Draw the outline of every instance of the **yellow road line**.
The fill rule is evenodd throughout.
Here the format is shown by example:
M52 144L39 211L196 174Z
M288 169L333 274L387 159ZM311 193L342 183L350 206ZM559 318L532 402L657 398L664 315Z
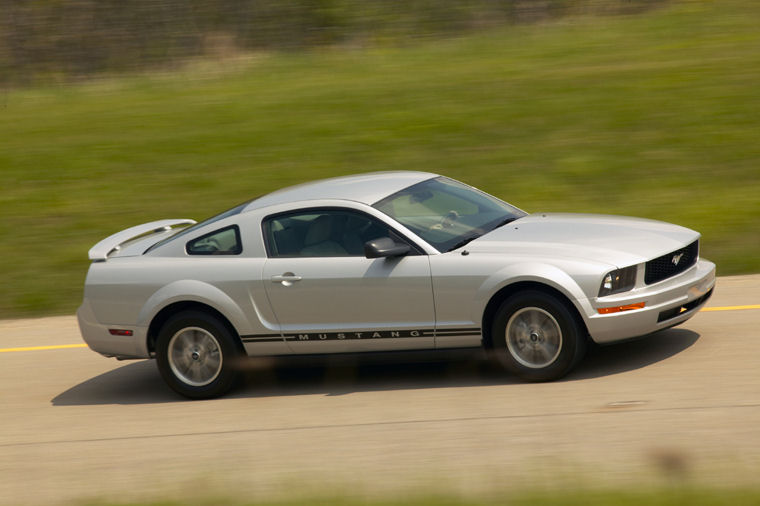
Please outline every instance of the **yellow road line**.
M744 305L740 306L736 306L714 307L710 307L704 308L700 311L726 311L741 310L760 309L760 305Z
M60 349L83 348L87 346L86 344L66 344L64 345L36 346L28 347L4 348L0 348L0 353L17 352L30 351L53 350Z

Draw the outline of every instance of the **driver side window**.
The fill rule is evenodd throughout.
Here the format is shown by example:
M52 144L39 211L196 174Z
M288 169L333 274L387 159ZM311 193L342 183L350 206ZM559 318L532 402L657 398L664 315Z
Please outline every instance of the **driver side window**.
M366 214L348 210L324 209L310 209L277 215L265 219L263 226L267 252L270 257L339 257L364 256L364 244L368 241L382 237L391 237L399 242L404 242L385 224Z

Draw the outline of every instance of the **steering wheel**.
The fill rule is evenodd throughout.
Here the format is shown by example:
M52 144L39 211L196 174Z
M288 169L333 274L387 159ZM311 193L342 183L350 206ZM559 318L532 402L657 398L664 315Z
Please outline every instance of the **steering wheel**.
M430 227L431 230L440 230L446 228L450 228L459 217L460 216L458 212L454 210L451 210L442 217L439 223L435 224Z

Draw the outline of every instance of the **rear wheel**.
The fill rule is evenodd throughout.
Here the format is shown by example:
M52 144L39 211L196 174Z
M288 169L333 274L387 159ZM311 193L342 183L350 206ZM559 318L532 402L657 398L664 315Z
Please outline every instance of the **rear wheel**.
M178 314L170 318L160 331L156 345L156 357L159 370L163 378L172 389L184 396L195 399L213 398L225 394L239 380L240 375L236 367L237 358L241 355L240 347L226 326L216 318L203 312L187 311Z
M532 290L513 295L502 303L493 321L492 334L493 347L497 359L504 368L524 379L531 381L548 381L560 378L569 372L582 357L585 351L585 333L572 312L561 300L544 292Z

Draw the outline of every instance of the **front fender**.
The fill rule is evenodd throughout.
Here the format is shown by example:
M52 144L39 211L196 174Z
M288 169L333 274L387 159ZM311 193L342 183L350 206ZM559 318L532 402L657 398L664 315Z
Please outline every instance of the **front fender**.
M549 264L537 262L524 262L505 266L486 278L479 288L475 303L474 313L475 321L481 318L488 303L497 292L512 285L523 282L531 282L543 284L557 290L570 300L584 318L593 313L593 309L589 303L587 295L576 280L559 267Z

